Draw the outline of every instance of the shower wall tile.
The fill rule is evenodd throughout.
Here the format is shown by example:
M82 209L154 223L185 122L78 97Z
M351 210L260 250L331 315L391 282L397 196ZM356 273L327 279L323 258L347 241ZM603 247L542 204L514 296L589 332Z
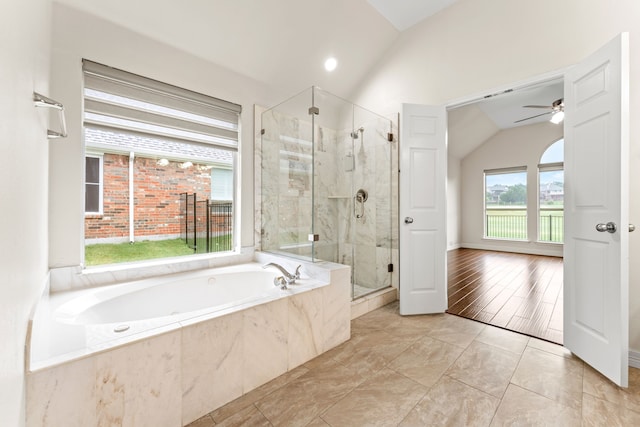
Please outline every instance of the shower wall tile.
M288 370L288 303L286 299L281 299L267 304L258 305L245 311L243 317L243 325L244 329L243 340L244 380L243 388L245 392L254 389Z
M238 397L243 394L243 364L241 363L244 352L242 335L243 317L242 313L235 313L184 327L182 333L182 399L183 403L182 418L182 425L186 425L209 412L212 407L219 407Z
M90 427L96 426L96 378L95 361L92 357L65 364L45 370L26 374L26 393L28 397L26 403L26 427L50 427L67 426Z
M288 341L288 369L290 370L308 361L322 353L323 349L323 312L322 289L317 289L312 291L296 295L288 299L289 322Z
M174 331L116 349L96 356L96 398L97 426L179 425L182 421L181 412L174 409L180 408L182 396L180 374L181 368L180 331Z

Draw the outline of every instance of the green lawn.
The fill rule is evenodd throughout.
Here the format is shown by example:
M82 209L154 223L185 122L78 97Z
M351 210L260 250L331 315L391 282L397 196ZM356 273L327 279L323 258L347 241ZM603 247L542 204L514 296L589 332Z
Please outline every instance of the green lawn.
M165 258L193 254L194 250L188 247L182 239L170 239L172 240L142 241L133 243L107 244L94 244L85 246L85 266L91 266L136 261L160 258Z

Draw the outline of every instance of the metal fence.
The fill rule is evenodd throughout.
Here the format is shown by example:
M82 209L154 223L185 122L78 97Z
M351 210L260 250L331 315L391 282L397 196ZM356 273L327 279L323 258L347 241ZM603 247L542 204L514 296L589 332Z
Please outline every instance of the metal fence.
M197 253L204 253L228 251L233 250L233 203L214 201L208 199L198 200L196 194L181 193L181 200L181 236L187 245Z
M520 240L527 240L527 219L526 210L522 209L487 209L485 217L485 236L489 238L494 238ZM563 239L564 220L562 208L554 208L550 209L541 209L539 220L539 241L562 243Z
M562 209L541 209L539 221L539 240L541 241L559 243L563 243L564 222L563 211Z
M527 220L526 211L522 211L524 214L515 214L504 212L499 213L495 212L491 213L487 208L486 217L486 222L485 227L486 237L493 238L498 238L519 240L523 240L527 238Z

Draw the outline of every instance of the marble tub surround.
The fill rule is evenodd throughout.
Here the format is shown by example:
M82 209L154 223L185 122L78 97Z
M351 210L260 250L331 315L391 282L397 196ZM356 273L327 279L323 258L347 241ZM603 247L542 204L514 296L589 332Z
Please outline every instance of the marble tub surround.
M477 426L530 425L561 426L623 426L640 425L640 369L630 368L629 389L618 388L560 346L447 314L404 317L398 316L398 303L391 303L352 321L352 339L195 421L188 427L211 427L216 425L313 426L337 427L347 425L414 426L437 425ZM479 376L498 372L487 391L477 387L475 378L455 377L465 367L479 371ZM365 355L370 367L365 371L350 363L354 355ZM391 334L400 335L404 336L395 346L395 350L380 348ZM504 357L478 359L475 364L469 361L480 354L493 354L494 350ZM552 375L559 378L549 382ZM505 363L512 358L516 363Z
M350 292L348 267L329 263L318 265L303 266L303 275L317 274L328 283L234 312L224 312L219 315L185 319L174 329L77 359L27 373L27 426L59 426L64 425L95 426L111 425L134 426L146 425L177 426L186 424L279 376L288 372L349 339L350 333ZM274 261L290 269L289 260L257 254L256 261L263 263Z
M51 268L50 273L50 284L45 293L56 293L90 288L160 276L210 268L222 267L251 262L254 255L254 247L241 248L240 253L207 254L156 260L150 260L134 263L92 267L86 268L79 266Z

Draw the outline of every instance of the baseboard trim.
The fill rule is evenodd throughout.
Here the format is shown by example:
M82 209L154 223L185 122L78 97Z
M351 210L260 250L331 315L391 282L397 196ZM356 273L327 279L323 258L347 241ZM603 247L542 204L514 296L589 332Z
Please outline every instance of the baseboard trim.
M506 252L518 253L536 255L548 256L563 257L562 250L559 251L557 248L548 248L550 249L530 247L525 248L506 245L485 244L467 243L463 243L459 245L462 248L477 249L482 250Z
M639 352L631 350L629 352L629 366L635 368L640 368L640 352Z

